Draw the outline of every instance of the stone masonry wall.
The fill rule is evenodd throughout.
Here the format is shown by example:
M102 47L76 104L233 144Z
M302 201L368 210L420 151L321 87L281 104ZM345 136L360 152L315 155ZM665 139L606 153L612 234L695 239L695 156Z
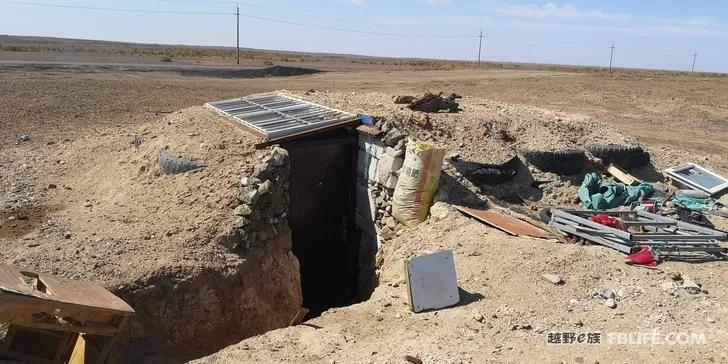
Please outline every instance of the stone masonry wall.
M290 165L288 153L284 148L274 147L271 152L262 159L261 163L257 164L249 174L241 179L238 200L239 205L232 211L236 216L235 222L229 233L217 241L233 251L248 251L267 240L287 232L290 230L287 217L289 201L289 187Z
M359 292L371 292L376 285L375 277L376 255L382 242L395 236L396 223L391 214L392 208L391 203L394 190L396 186L400 170L404 162L406 135L397 128L390 122L379 120L375 124L383 133L375 137L363 132L359 132L359 146L357 164L356 207L356 223L362 232L360 240L359 257Z

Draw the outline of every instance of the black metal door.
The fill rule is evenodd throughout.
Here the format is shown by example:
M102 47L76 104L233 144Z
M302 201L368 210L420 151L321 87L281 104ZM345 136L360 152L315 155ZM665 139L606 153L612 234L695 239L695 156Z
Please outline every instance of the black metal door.
M290 187L290 210L289 223L292 230L293 250L300 262L304 307L311 309L311 314L316 315L328 308L344 306L352 303L356 295L356 289L358 241L354 228L353 213L353 198L356 140L348 131L340 131L308 141L299 141L283 146L289 150L291 166Z

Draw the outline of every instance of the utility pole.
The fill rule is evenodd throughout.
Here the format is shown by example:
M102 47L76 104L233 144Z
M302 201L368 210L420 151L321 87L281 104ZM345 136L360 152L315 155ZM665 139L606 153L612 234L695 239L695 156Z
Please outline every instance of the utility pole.
M480 66L481 55L482 43L483 33L482 35L482 30L480 30L479 39L479 45L478 54L477 67L475 68L479 68Z
M696 52L692 55L694 56L692 64L691 73L694 73L695 65L697 56L697 52Z
M613 41L612 44L610 48L611 49L610 54L609 69L611 72L612 68L612 63L614 50L615 46Z
M240 62L240 46L239 42L240 38L240 32L239 21L240 15L239 8L239 4L236 4L236 13L235 13L237 20L236 18L237 24L237 44L236 55L237 63L239 66Z

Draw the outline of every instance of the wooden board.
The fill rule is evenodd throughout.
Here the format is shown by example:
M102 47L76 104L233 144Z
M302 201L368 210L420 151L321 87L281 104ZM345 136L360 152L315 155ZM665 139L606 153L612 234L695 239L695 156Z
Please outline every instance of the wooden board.
M628 173L628 172L622 169L618 165L611 164L607 167L607 171L618 180L623 183L629 186L632 185L639 184L641 181Z
M459 206L458 205L458 210L488 225L492 226L512 235L521 236L527 236L541 238L552 238L552 236L546 231L519 219L507 215L496 211L475 209Z
M48 302L49 307L55 302L82 307L93 310L112 311L119 314L128 315L135 313L133 309L125 302L102 287L96 284L66 279L54 276L21 271L15 267L8 265L0 265L0 291L36 298ZM42 289L35 288L25 281L31 281L35 278L42 285Z

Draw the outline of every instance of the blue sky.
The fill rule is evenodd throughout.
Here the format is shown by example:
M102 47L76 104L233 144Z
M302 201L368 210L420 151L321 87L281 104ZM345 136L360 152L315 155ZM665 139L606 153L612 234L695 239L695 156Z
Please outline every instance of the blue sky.
M720 1L579 1L404 0L249 0L240 2L241 20L241 46L255 48L359 54L378 56L411 57L470 60L477 56L477 34L482 29L485 60L590 65L608 65L610 43L615 42L614 66L635 67L688 70L697 51L696 71L728 71L728 3ZM234 1L174 0L29 0L25 1L0 1L0 34L34 35L156 43L235 46ZM77 6L164 11L227 13L222 15L108 12L104 11L24 5L23 2ZM330 28L352 30L356 32L337 31ZM289 22L316 26L320 28L297 25Z

